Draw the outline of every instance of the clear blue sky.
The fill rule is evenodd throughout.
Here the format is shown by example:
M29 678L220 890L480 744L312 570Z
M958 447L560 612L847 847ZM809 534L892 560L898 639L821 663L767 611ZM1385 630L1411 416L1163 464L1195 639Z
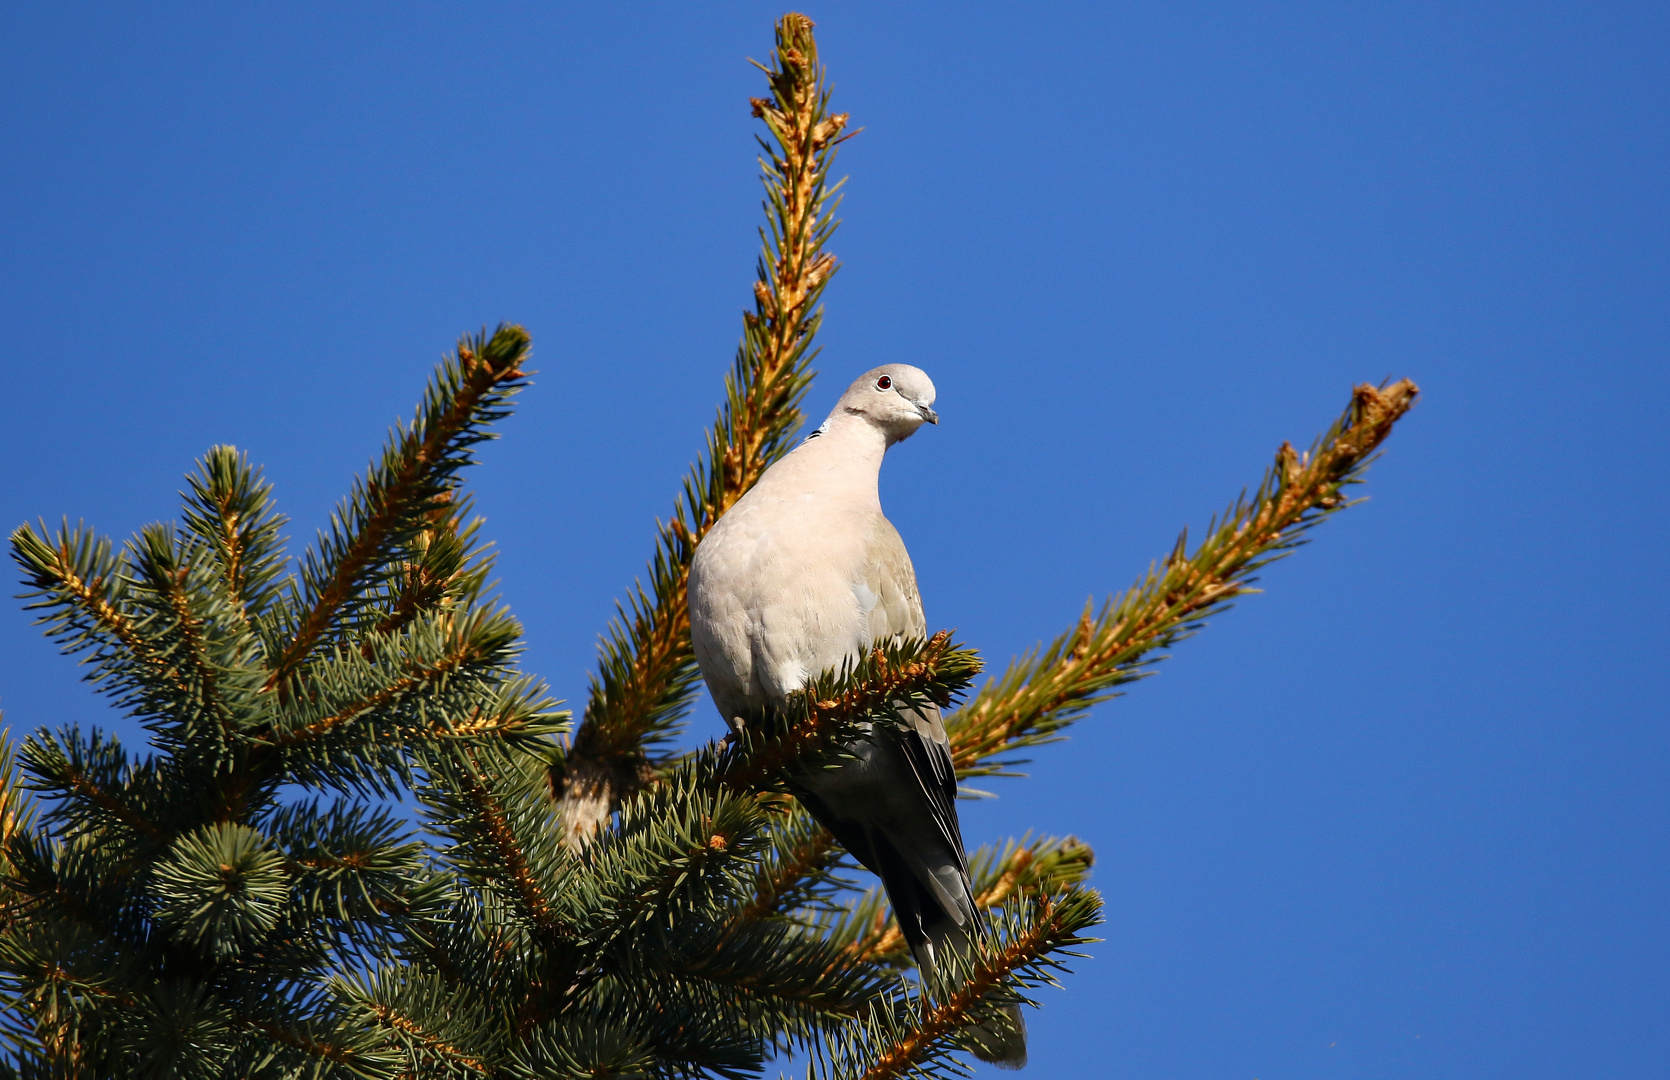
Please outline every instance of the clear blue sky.
M971 843L1032 830L1080 835L1096 847L1108 939L1032 1020L1035 1077L1545 1078L1670 1076L1670 731L1665 657L1670 6L1514 3L943 5L830 3L811 9L843 108L865 129L839 160L849 181L813 412L868 366L908 360L933 374L944 423L898 449L884 471L884 503L913 551L930 614L998 661L1067 626L1087 597L1116 590L1255 479L1283 438L1305 443L1339 411L1353 382L1409 375L1427 392L1352 508L1126 697L1103 707L990 802L964 805ZM474 477L508 601L528 627L527 667L581 700L598 630L641 564L716 403L750 293L758 209L748 110L777 5L10 5L0 17L0 314L10 345L0 400L0 519L83 517L116 537L174 513L181 475L210 444L231 441L265 464L298 538L309 539L459 332L506 319L530 327L541 374ZM75 722L133 730L87 691L14 605L0 616L0 706L16 729Z

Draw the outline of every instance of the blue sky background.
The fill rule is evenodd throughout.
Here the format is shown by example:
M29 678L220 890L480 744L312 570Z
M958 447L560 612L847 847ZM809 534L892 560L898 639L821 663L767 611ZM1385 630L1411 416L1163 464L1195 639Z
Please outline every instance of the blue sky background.
M1034 1076L1163 1078L1655 1077L1670 1074L1670 734L1665 654L1670 6L1516 3L825 4L811 9L842 108L866 129L840 157L848 183L813 414L864 368L906 360L933 374L944 423L897 450L884 470L884 504L913 550L933 626L952 626L996 663L1067 626L1088 596L1116 591L1253 481L1283 439L1308 443L1361 381L1409 375L1426 391L1354 507L1133 690L963 815L971 844L1030 830L1078 834L1096 847L1107 939L1032 1019ZM265 465L298 540L310 538L460 332L507 319L530 327L541 373L474 476L508 601L527 625L527 667L581 702L599 628L650 552L651 533L712 416L750 290L759 216L748 112L776 5L96 5L61 3L0 12L0 318L11 341L0 398L0 519L83 517L116 537L175 512L181 475L210 444L232 441ZM79 722L131 733L13 606L0 614L0 705L14 729ZM718 730L705 700L695 730Z

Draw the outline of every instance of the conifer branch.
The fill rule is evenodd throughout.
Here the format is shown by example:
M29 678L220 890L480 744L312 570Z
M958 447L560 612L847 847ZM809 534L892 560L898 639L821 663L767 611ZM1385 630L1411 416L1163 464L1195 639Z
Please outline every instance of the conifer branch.
M476 544L481 519L465 520L469 512L469 500L455 500L451 491L442 496L440 505L431 514L431 524L416 538L416 557L403 566L385 616L376 624L375 633L387 635L399 632L425 611L465 605L481 593L491 564Z
M855 906L854 913L858 915L859 933L846 947L847 955L858 962L905 965L911 962L907 941L882 896L869 896Z
M224 703L220 699L216 666L210 656L205 634L204 622L190 610L191 599L184 587L187 570L180 567L156 583L174 618L186 664L192 672L205 706L219 718L224 730L231 732L231 721Z
M437 739L480 740L489 736L505 741L544 734L534 729L529 720L545 718L531 715L517 702L509 702L500 711L490 712L478 708L473 710L459 722L444 718L416 733L415 738Z
M141 631L125 606L125 565L112 554L110 542L81 527L71 529L66 518L53 544L46 541L44 521L39 534L28 523L18 527L11 535L12 554L24 571L24 581L31 589L25 609L49 612L37 621L46 624L48 636L62 641L64 652L72 654L91 647L98 650L92 658L100 676L118 665L117 656L126 654L152 675L183 691L186 681Z
M248 623L250 602L248 593L249 557L249 543L244 531L246 523L231 491L223 489L205 492L215 512L211 534L212 543L219 557L226 596L232 602L242 621Z
M393 436L382 457L334 517L331 535L303 562L304 609L285 644L270 661L266 688L281 688L333 629L354 611L367 592L387 571L390 558L411 540L455 483L455 473L469 461L469 447L488 437L483 426L505 414L505 402L521 385L530 342L526 331L517 326L500 326L490 339L484 334L461 340L454 359L442 365L427 392L417 417Z
M749 719L729 738L707 748L686 763L696 788L758 795L762 809L783 811L774 793L784 792L792 774L835 764L846 755L844 745L873 736L873 724L904 725L903 711L927 705L946 707L969 685L982 666L976 653L953 644L950 631L940 631L927 640L892 641L838 672L828 672L792 696L783 708ZM831 835L800 809L793 809L767 840L788 839L787 847L772 845L754 872L749 896L730 918L733 933L748 922L773 916L812 900L844 856Z
M544 796L540 764L529 757L510 757L499 747L464 742L438 746L423 760L429 783L418 793L428 809L431 831L454 840L447 859L451 872L485 891L498 915L479 924L489 940L511 931L516 939L491 944L495 966L523 953L536 966L540 956L571 952L577 932L567 917L570 905L565 878L573 869L565 858L552 858L560 851L553 808ZM415 937L425 956L456 937L456 931L438 924ZM559 979L560 987L546 987L541 998L568 987L572 979ZM536 1004L525 999L523 1009L537 1011Z
M382 1003L369 1003L366 1008L378 1022L399 1033L403 1040L420 1046L424 1053L440 1059L447 1065L460 1067L485 1075L493 1072L490 1065L448 1042L426 1028L417 1020Z
M439 919L459 883L369 818L278 805L283 783L394 794L421 757L432 761L466 744L480 750L545 749L561 722L536 682L514 671L521 629L505 610L477 605L486 573L455 477L519 383L527 336L509 329L465 343L432 380L416 421L395 431L383 458L356 487L295 583L285 580L278 518L259 474L231 447L214 447L189 479L182 527L149 526L120 553L85 529L18 529L13 546L51 635L71 653L90 650L95 679L155 733L155 755L136 766L97 733L42 734L26 747L32 785L53 801L39 835L18 835L8 823L10 779L0 778L0 1029L9 1024L25 1065L76 1056L87 1075L119 1075L131 1056L190 1060L193 1071L289 1075L304 1054L336 1075L391 1075L396 1060L345 1027L325 988L331 972L397 955ZM485 829L500 866L522 822L494 821L489 805ZM106 994L65 985L68 972L94 962ZM524 864L523 884L554 876L542 852Z
M476 824L490 848L498 857L499 863L524 914L533 926L548 936L569 936L568 929L557 920L552 901L535 875L527 853L511 825L508 813L490 784L476 756L467 750L452 756L461 767L461 775L465 781L463 793L475 810Z
M737 922L742 923L785 914L816 899L819 885L830 882L831 876L844 862L844 853L834 837L796 803L786 809L784 819L776 823L772 836L773 844L760 864L752 897L737 911Z
M889 642L839 671L826 673L792 696L783 708L745 720L739 731L691 759L698 787L752 794L782 792L793 773L835 764L845 756L844 744L873 736L867 725L904 723L901 712L919 706L948 707L982 669L976 653L954 644L949 631L940 631L928 639ZM835 839L800 810L794 810L776 834L792 838L787 848L773 848L755 872L751 897L738 909L732 925L780 914L811 899L843 858Z
M993 932L968 951L940 950L936 970L919 990L902 983L881 998L852 1025L829 1032L813 1049L810 1076L823 1080L891 1080L895 1078L966 1076L967 1070L949 1057L953 1052L975 1048L983 1040L979 1029L1007 1025L1006 1009L1032 987L1055 983L1053 972L1065 969L1060 957L1080 955L1070 950L1092 940L1083 933L1100 921L1100 898L1094 891L1070 885L995 910Z
M1083 885L1094 859L1090 848L1073 837L1034 839L1008 842L1001 851L983 847L969 860L976 908L990 910L1057 894L1066 888ZM836 920L826 920L827 937L856 961L900 967L912 966L914 959L881 890L873 888Z
M771 66L759 65L768 77L772 97L751 99L754 115L765 122L771 139L760 139L767 216L752 312L744 315L744 335L726 385L726 402L708 436L708 447L684 482L682 497L661 529L649 569L650 589L635 588L609 631L581 725L554 781L564 797L564 816L572 843L594 832L621 801L653 776L645 749L670 737L697 686L686 597L689 567L698 543L717 520L791 445L802 418L798 407L809 384L813 340L822 319L817 303L838 264L823 248L838 224L833 217L838 186L828 179L848 116L829 112L829 95L809 18L793 13L779 20Z
M391 814L337 801L327 812L313 802L283 806L263 823L263 832L274 840L273 846L284 855L284 867L291 880L291 892L304 909L327 926L325 932L349 938L351 947L372 941L385 942L382 931L404 929L407 920L435 915L443 908L448 881L428 868L424 846L407 838Z
M396 778L410 779L411 751L457 741L490 742L548 754L552 736L565 729L568 714L554 710L542 684L513 670L521 627L501 608L476 607L461 613L445 610L423 612L398 635L370 634L355 649L350 642L309 665L307 694L279 704L266 695L267 715L245 738L256 749L251 759L271 776L278 769L289 781L387 791Z
M948 1076L956 1050L1008 1050L1009 1015L1099 919L1087 848L1073 840L1031 840L976 852L969 869L984 929L911 982L898 973L912 961L880 889L859 897L840 846L790 796L815 771L843 767L859 743L962 697L981 664L947 634L885 644L738 725L732 737L676 759L650 755L673 734L697 686L685 596L690 562L700 539L792 444L814 357L838 185L827 182L847 117L833 114L809 19L791 14L779 22L761 118L766 220L754 296L717 420L656 543L647 583L631 591L608 634L581 729L566 749L551 741L567 720L516 667L521 629L505 610L481 602L490 563L457 477L521 383L528 337L513 326L462 341L290 578L268 485L234 448L212 447L189 481L181 527L150 527L119 553L84 529L19 528L13 544L51 638L90 658L94 680L153 733L152 755L134 760L98 733L39 734L20 752L44 811L33 825L0 734L0 1031L17 1049L0 1074L105 1077L140 1071L262 1077L756 1076L770 1055L805 1047L821 1077ZM1049 739L1249 587L1255 573L1333 510L1417 392L1405 383L1359 390L1347 415L1302 458L1285 445L1273 470L1192 553L1182 541L1165 565L1040 654L1027 655L952 720L956 761L966 776L1003 770L999 756ZM365 809L363 797L411 791L422 801L433 845L410 838L392 812ZM287 798L286 785L336 792L328 808Z
M35 819L35 808L21 786L14 745L10 739L10 728L0 728L0 865L6 858L5 852L14 836L31 834Z
M988 909L1002 906L1026 897L1053 894L1066 887L1084 884L1094 863L1094 853L1088 845L1074 837L1063 838L1024 839L1008 842L1000 853L985 847L971 859L971 876L974 880L977 906Z
M806 767L821 756L840 755L842 744L867 736L861 725L880 719L898 721L899 712L921 703L946 708L982 668L977 653L952 643L950 631L940 631L927 640L891 642L839 672L825 674L790 697L789 705L777 714L746 720L739 735L733 735L715 761L713 783L738 791L778 790L788 769Z
M863 1080L891 1080L912 1075L920 1064L942 1049L949 1036L968 1026L994 992L1002 989L1011 976L1044 958L1050 951L1085 940L1077 935L1091 921L1073 917L1077 912L1059 899L1041 896L1032 915L1019 932L1002 941L995 953L981 955L953 993L931 1003L915 1020L913 1029L884 1048L871 1065L861 1075Z
M11 854L13 839L26 839L34 833L36 822L36 808L22 787L14 748L9 729L0 728L0 936L4 934L25 904L26 898L14 890L10 884L16 876Z
M90 978L73 971L61 959L45 961L31 973L33 986L27 993L16 996L32 1020L48 1062L59 1067L59 1075L79 1078L81 1061L84 1052L78 1024L83 1010L78 1008L77 997L130 1009L137 1003L131 996L108 988L95 977ZM21 1028L25 1025L13 1023L13 1028Z
M353 1067L358 1054L348 1046L330 1042L269 1022L246 1016L234 1015L231 1019L235 1025L258 1033L271 1041L301 1052L311 1058Z
M61 876L54 873L43 886L37 873L27 878L19 876L13 877L18 883L16 890L34 900L45 901L61 916L85 929L101 932L109 932L112 928L90 909L84 898L73 893L66 887ZM17 869L14 865L14 876Z
M145 527L135 543L129 543L132 556L129 561L139 575L132 593L134 600L153 609L148 628L164 644L176 686L188 705L185 714L203 712L211 715L224 740L230 738L237 729L220 691L220 665L211 653L209 621L192 608L202 593L192 587L193 566L181 560L173 530L159 524Z
M100 835L107 853L128 848L134 836L154 844L167 844L172 836L157 818L155 772L152 762L133 768L119 746L96 731L86 740L75 727L55 735L41 730L19 746L18 759L30 787L49 802L44 824L72 823L71 835ZM28 848L42 859L64 854L66 849L57 845L39 850Z
M759 964L730 965L727 970L717 970L711 954L692 961L667 965L668 969L681 976L698 978L707 983L790 1006L803 1007L823 1017L856 1015L872 995L879 981L873 970L823 948L817 939L795 938L782 934L765 940L771 948ZM722 947L735 939L722 939Z
M1341 491L1358 482L1397 421L1412 407L1419 390L1406 379L1386 387L1358 386L1343 416L1301 457L1285 442L1251 500L1239 499L1192 556L1180 540L1162 575L1153 574L1096 616L1088 607L1080 623L1040 655L1023 656L1012 663L1002 679L983 688L968 705L945 720L960 777L1001 774L1017 762L991 762L999 753L1051 741L1054 734L1112 695L1105 691L1143 676L1156 659L1150 654L1187 636L1237 596L1250 592L1256 571L1303 542L1303 534L1332 513L1349 505ZM798 882L785 873L762 883L762 894L791 896L839 850L833 837L821 830L802 839L796 861L808 867L808 878ZM780 913L763 903L748 908L758 918ZM884 948L875 956L898 955Z
M248 629L253 618L263 612L275 594L274 582L283 569L279 532L286 520L273 509L270 485L234 446L213 446L186 480L189 488L184 507L184 528L205 547L226 601L231 605L238 625Z
M682 914L707 909L716 899L728 906L745 888L747 873L761 844L765 813L754 798L702 782L704 770L698 761L624 803L618 825L599 837L583 854L584 884L564 898L572 910L572 920L582 926L587 948L595 954L614 949L630 931L650 925L674 926ZM630 957L616 956L617 962L630 962Z
M169 837L163 830L130 807L107 788L97 783L84 772L76 768L66 760L63 767L51 774L42 773L44 777L61 786L65 792L94 806L130 828L155 840L166 841Z
M1251 498L1241 497L1208 530L1208 538L1188 554L1186 531L1163 566L1093 616L1088 605L1078 625L1057 639L1041 654L1023 655L946 723L959 776L1001 775L1017 761L994 761L999 754L1051 741L1060 730L1112 695L1109 690L1145 676L1159 657L1153 654L1188 636L1250 589L1258 570L1305 542L1305 533L1348 503L1341 492L1360 481L1376 450L1419 395L1414 383L1405 380L1389 386L1358 385L1344 414L1301 456L1285 442Z
M406 668L404 673L369 693L337 708L333 713L298 728L276 731L271 739L274 746L290 748L321 737L346 724L414 693L427 686L442 682L456 672L489 660L496 651L494 643L474 640L467 636L460 636L453 641L447 654ZM478 717L465 725L477 730L483 729Z

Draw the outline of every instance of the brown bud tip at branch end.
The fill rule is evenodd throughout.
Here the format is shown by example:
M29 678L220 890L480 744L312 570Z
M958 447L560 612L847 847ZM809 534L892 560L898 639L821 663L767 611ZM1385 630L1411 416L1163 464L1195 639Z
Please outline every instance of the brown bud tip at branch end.
M1290 442L1284 441L1277 453L1276 461L1284 486L1290 486L1300 478L1302 468L1298 454Z
M806 289L809 291L818 287L833 273L837 266L837 261L834 255L825 253L818 257L806 271Z
M829 144L840 132L848 122L849 115L844 113L831 116L814 127L812 131L812 141L815 149L820 149Z
M1412 380L1405 378L1396 383L1384 388L1363 384L1356 387L1354 391L1360 422L1375 426L1389 424L1402 416L1413 404L1421 391Z

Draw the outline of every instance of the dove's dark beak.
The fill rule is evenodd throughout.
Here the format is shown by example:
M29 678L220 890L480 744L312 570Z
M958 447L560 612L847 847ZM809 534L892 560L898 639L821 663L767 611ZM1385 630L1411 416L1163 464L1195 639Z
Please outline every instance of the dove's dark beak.
M925 404L918 402L913 403L924 420L931 424L937 425L939 422L938 414L930 407Z

